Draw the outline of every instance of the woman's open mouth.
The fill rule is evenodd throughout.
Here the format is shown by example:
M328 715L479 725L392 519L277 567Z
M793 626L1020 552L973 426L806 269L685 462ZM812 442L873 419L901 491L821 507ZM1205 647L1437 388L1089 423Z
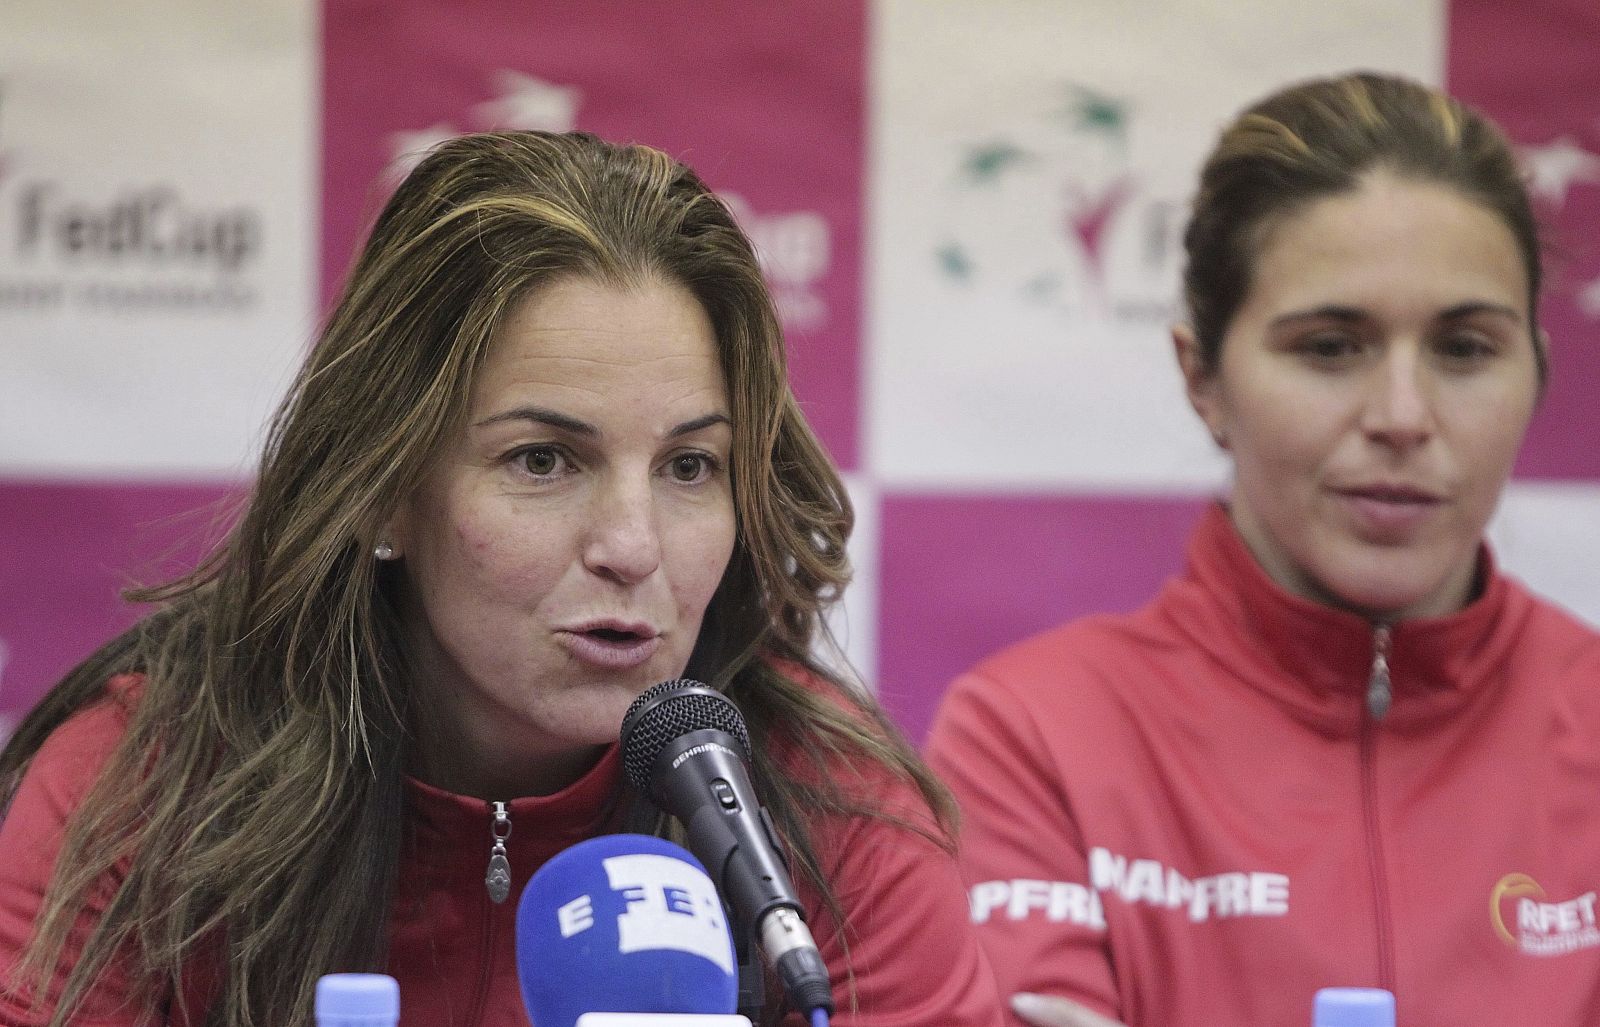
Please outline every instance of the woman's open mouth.
M655 654L660 644L660 634L648 625L605 623L577 627L558 631L557 636L568 652L581 662L602 669L624 670L644 664Z

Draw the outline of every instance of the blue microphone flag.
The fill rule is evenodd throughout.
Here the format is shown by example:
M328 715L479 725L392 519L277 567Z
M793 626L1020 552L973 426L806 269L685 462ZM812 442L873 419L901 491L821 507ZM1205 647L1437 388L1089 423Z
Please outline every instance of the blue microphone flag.
M525 1003L534 1027L573 1027L584 1013L734 1013L737 1002L737 972L732 939L720 898L702 865L686 850L660 838L623 833L586 840L556 855L532 877L519 900L516 928L516 960Z

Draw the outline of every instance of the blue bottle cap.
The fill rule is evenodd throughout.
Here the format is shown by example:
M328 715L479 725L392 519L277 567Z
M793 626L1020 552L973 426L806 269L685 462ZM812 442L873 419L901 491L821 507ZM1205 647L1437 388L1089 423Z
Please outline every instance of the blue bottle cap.
M327 1027L378 1027L397 1023L399 1016L399 986L395 979L387 975L346 973L325 975L318 981L315 998L315 1016L318 1024Z
M1393 994L1384 989L1364 988L1323 988L1315 994L1313 1027L1395 1027L1395 1000Z

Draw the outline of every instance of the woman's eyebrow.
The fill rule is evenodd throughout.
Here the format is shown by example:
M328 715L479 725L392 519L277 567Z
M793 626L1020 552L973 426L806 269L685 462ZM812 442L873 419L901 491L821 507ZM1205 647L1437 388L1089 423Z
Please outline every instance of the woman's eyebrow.
M679 424L669 431L667 437L674 438L694 433L717 424L725 424L731 428L732 424L731 420L727 415L720 413L710 413Z
M597 438L603 433L598 427L580 419L546 408L531 406L522 406L493 415L475 423L473 427L480 428L508 421L522 420L545 425L580 437ZM731 419L724 413L714 412L680 423L669 430L666 437L673 438L694 433L717 424L732 425Z
M1440 320L1452 320L1465 318L1481 314L1486 314L1503 317L1519 325L1525 320L1523 314L1515 308L1503 304L1484 301L1469 301L1450 307L1440 313Z
M473 425L478 428L513 420L524 420L549 426L576 435L586 437L598 437L601 433L598 427L574 417L545 408L530 406L521 406L486 418Z
M1368 315L1361 308L1339 304L1326 304L1317 307L1285 313L1273 318L1270 323L1274 326L1302 320L1331 320L1348 323L1354 323L1367 319Z

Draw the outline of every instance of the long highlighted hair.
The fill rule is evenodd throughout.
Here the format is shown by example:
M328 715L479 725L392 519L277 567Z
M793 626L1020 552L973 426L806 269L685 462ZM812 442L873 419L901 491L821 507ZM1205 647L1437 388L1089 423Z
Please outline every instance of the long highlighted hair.
M65 1025L102 972L129 952L140 1001L182 1000L184 972L198 960L217 966L221 988L205 1012L206 1024L264 1027L306 1022L317 977L328 971L383 967L385 930L400 850L411 699L391 569L370 557L380 528L465 415L465 403L496 326L522 295L559 277L582 276L621 286L653 279L681 285L699 300L712 322L735 424L731 467L738 532L733 556L707 612L692 664L743 707L752 731L760 786L801 872L825 899L841 932L847 921L821 874L810 830L820 816L877 815L866 797L829 777L826 767L872 764L916 785L946 826L953 811L946 794L873 704L842 684L826 696L796 679L832 676L813 659L825 609L849 579L845 545L854 518L841 482L804 420L789 389L781 330L753 249L723 203L685 166L649 147L611 145L588 135L531 133L468 135L439 146L415 168L382 210L317 343L274 419L254 490L231 535L193 574L129 596L159 609L76 668L26 718L0 758L0 799L10 798L43 740L120 672L142 673L145 685L126 734L71 822L19 983L43 1002L45 984L73 954L50 1024ZM80 927L86 897L127 868L97 921ZM814 763L798 772L770 760L766 742Z

